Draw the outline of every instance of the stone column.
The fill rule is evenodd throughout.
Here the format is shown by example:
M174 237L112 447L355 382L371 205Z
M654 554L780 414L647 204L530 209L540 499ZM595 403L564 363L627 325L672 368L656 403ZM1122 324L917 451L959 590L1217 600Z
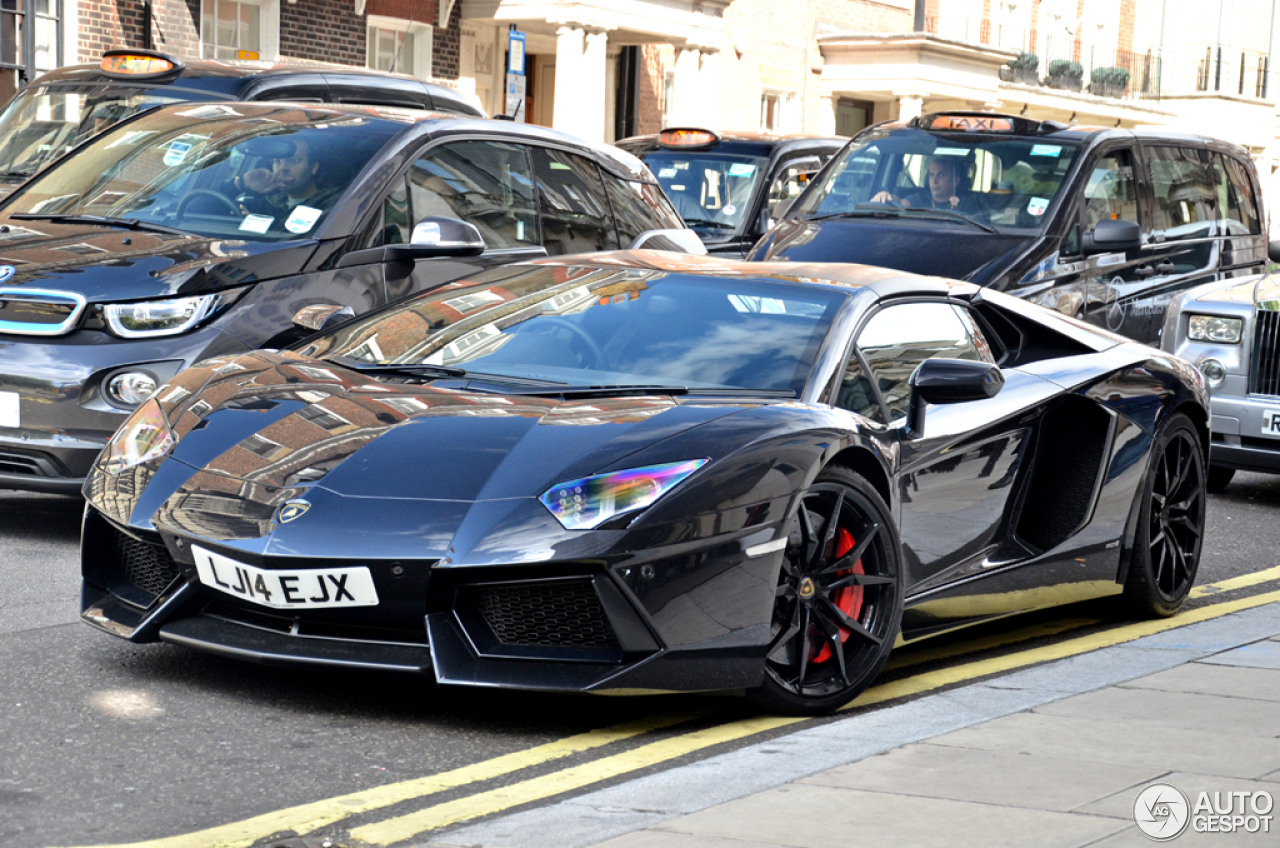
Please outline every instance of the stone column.
M676 48L674 75L674 90L673 95L675 102L671 110L670 121L673 126L701 126L704 122L700 116L703 105L700 101L702 96L699 77L700 51L691 47Z
M901 96L899 100L899 113L898 120L906 122L919 117L923 114L923 96L916 94Z
M587 31L585 38L585 49L579 69L582 79L582 100L577 104L578 128L575 133L591 142L603 142L605 138L607 62L607 33L599 30Z
M837 129L837 98L830 94L824 94L819 97L816 133L820 135L835 136Z
M582 28L566 24L557 30L554 100L552 127L573 134L580 134L581 116L586 99L586 81L583 71L585 43L585 34Z
M719 85L720 53L716 51L700 52L699 70L700 84L700 94L697 110L699 125L711 128L719 128Z

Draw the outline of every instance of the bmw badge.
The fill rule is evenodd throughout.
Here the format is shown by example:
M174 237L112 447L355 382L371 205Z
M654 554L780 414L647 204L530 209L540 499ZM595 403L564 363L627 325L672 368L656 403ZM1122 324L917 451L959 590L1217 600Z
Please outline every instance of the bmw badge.
M16 272L16 268L11 265L0 265L0 283L4 282L13 277Z

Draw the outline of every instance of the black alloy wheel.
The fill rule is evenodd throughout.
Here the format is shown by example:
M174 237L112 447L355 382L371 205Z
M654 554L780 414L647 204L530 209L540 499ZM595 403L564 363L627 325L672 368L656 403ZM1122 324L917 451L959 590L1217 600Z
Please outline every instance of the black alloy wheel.
M819 715L846 704L870 684L885 663L901 625L902 599L898 541L888 510L874 488L854 472L835 465L822 471L805 495L790 530L776 592L764 685L751 693L760 704L771 711L794 715Z
M1206 496L1206 472L1203 446L1198 431L1184 414L1176 414L1169 419L1157 434L1146 481L1140 493L1143 500L1125 592L1133 612L1149 617L1166 617L1175 613L1185 603L1197 573L1205 524Z

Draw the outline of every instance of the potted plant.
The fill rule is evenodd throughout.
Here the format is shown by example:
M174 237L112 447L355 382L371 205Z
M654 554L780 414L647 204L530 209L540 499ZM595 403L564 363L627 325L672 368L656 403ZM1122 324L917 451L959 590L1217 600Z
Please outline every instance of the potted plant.
M1083 87L1083 68L1081 64L1072 60L1056 59L1048 63L1048 76L1045 83L1053 88L1068 90L1081 91Z
M1005 81L1033 85L1039 84L1038 65L1038 58L1036 54L1024 51L1009 62L1007 66L1000 68L1001 79Z
M1110 66L1095 68L1091 74L1090 93L1105 97L1120 98L1124 96L1130 76L1128 70L1122 67Z

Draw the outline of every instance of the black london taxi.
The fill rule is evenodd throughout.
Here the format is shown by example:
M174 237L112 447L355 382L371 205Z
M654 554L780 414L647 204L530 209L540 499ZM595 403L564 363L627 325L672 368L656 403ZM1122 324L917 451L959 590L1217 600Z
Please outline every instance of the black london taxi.
M742 259L824 164L846 144L848 138L801 135L778 136L758 133L718 133L707 129L667 128L657 134L632 137L616 142L617 146L641 158L651 170L685 222L700 236L710 254Z
M980 113L940 113L864 129L792 206L783 219L753 251L750 259L866 263L912 272L960 278L1016 295L1158 347L1167 306L1178 293L1211 281L1264 271L1268 250L1258 175L1244 148L1207 137L1152 128L1124 129L1072 126L1015 116Z
M177 391L165 382L194 362L284 343L302 335L293 320L310 331L497 265L561 254L651 245L702 250L696 236L683 226L643 163L622 151L537 127L418 111L283 103L207 102L158 107L118 123L26 183L0 205L0 488L76 493L94 458L128 413L152 395ZM485 305L460 296L447 304L462 315Z
M486 117L479 105L460 92L402 75L363 70L249 61L182 60L160 52L132 49L107 51L99 64L68 65L38 77L11 99L0 114L0 197L93 134L143 109L183 101L259 100L395 106Z

